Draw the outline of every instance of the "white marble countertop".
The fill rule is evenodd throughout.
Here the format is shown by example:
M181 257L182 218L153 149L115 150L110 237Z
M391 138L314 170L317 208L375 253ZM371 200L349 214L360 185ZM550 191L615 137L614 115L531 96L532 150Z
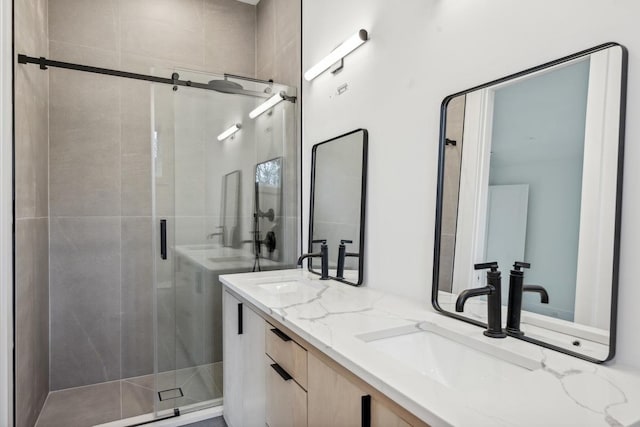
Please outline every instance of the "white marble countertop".
M432 426L640 426L640 372L614 363L597 365L512 338L494 339L484 337L480 328L440 315L432 310L429 302L414 301L363 287L354 287L333 281L320 281L317 276L302 270L282 270L266 272L225 275L219 278L229 290L280 322L371 385ZM424 331L425 325L446 330L452 335L460 336L491 353L507 355L514 360L522 360L528 369L514 379L492 382L480 388L457 389L436 381L434 377L371 347L362 339L362 335L393 328L412 327ZM270 291L268 286L280 282L303 282L305 286L294 286L283 292ZM436 347L433 352L443 359L456 356ZM474 358L466 358L462 368L473 369Z
M254 254L247 247L239 248L224 247L216 244L195 244L193 245L179 245L174 248L176 254L185 258L212 272L221 272L226 271L251 269L255 262ZM274 261L260 256L259 263L261 268L272 269L282 265L282 262Z

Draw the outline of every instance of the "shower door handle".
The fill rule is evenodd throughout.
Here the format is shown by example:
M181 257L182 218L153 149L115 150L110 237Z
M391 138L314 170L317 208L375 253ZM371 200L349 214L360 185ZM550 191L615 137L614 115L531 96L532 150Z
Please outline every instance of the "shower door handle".
M160 222L160 251L161 259L166 260L167 258L167 234L166 219L161 219Z

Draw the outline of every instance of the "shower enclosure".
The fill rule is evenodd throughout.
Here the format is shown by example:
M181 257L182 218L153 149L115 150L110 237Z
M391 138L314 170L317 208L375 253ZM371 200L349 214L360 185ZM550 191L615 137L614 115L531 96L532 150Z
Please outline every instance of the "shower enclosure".
M181 79L197 82L209 82L212 90L154 84L152 88L153 221L153 252L155 303L155 388L159 397L155 409L158 416L169 414L177 407L183 412L222 402L222 292L219 274L287 268L295 265L298 235L296 122L295 103L284 101L252 120L249 113L272 96L283 92L295 96L295 90L280 84L230 76L205 74L181 70L158 70L161 75L178 73ZM217 137L236 124L240 129L229 137ZM265 183L265 165L269 165L270 177Z
M108 191L84 185L99 180L91 175L99 167L107 168L105 156L113 151L99 151L113 139L100 133L100 123L84 123L79 103L94 110L100 118L111 120L111 112L101 104L91 103L91 90L84 98L72 96L63 91L52 91L56 122L60 122L68 111L74 126L52 135L51 169L57 186L60 168L76 167L68 186L80 182L87 191L83 194L75 187L50 196L52 208L50 255L52 271L51 392L46 400L36 426L91 425L122 419L129 425L219 405L223 403L222 304L221 274L289 268L295 265L299 238L296 89L269 81L230 75L219 75L176 69L160 69L147 76L20 55L20 64L39 63L52 67L52 82L67 81L94 87L86 71L97 74L104 93L119 87L128 97L140 96L151 120L140 124L137 116L127 117L129 125L142 129L141 146L147 144L149 158L136 154L139 163L151 165L149 174L136 177L150 189L135 194L151 201L151 217L129 214L103 200ZM92 161L83 170L57 147L70 143ZM126 195L134 181L121 179L120 190ZM72 209L89 214L80 218L67 216ZM108 217L97 208L113 210ZM120 155L132 147L122 144Z
M141 423L222 403L222 375L220 274L292 267L299 249L299 102L295 99L301 79L301 1L174 0L92 1L14 0L14 190L15 400L16 427L85 427L116 421L119 426ZM250 113L270 99L259 115Z

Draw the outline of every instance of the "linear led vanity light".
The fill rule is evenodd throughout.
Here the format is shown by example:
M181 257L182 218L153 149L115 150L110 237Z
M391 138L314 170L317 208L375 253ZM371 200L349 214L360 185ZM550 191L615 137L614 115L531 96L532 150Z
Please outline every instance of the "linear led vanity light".
M237 123L232 126L217 136L218 141L222 141L238 132L241 128L242 127L240 123Z
M334 64L356 49L368 40L368 34L366 30L360 29L359 31L350 37L330 53L323 59L305 72L304 76L307 81L311 81L312 80Z
M266 101L257 107L249 113L249 118L254 119L264 113L278 104L284 100L289 98L283 90L267 99Z

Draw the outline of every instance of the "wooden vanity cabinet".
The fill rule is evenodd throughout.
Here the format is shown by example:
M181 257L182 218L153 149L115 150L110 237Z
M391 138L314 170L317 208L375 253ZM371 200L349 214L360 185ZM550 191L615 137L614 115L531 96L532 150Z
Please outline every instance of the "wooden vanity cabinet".
M266 387L267 391L266 400L266 422L267 426L281 427L307 427L307 392L291 377L287 375L286 371L277 369L278 364L273 360L269 356L265 355L266 373Z
M349 426L358 427L366 425L363 421L363 406L370 404L365 401L370 398L366 392L349 381L313 355L308 356L308 427L338 426Z
M265 337L265 367L267 374L266 416L266 425L272 427L307 427L307 421L307 351L298 344L289 336L271 324L266 323L264 331Z
M429 427L420 420L363 381L345 368L266 315L264 319L225 289L223 303L224 323L224 417L230 427L300 427Z
M413 427L409 423L405 421L389 408L382 403L373 398L371 408L371 427Z
M373 398L364 388L357 385L312 354L308 354L308 427L323 427L327 426L346 427L411 427L408 423L377 399Z

